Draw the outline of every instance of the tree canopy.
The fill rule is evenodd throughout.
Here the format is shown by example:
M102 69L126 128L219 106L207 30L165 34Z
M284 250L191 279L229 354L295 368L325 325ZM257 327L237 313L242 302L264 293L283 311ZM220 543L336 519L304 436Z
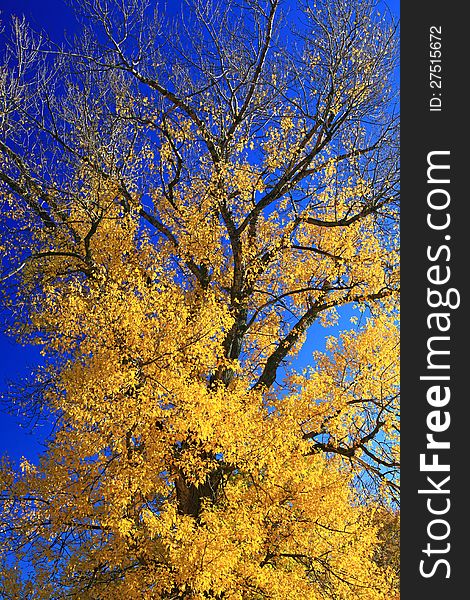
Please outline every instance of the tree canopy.
M45 415L56 423L38 464L23 460L18 468L4 457L2 468L2 571L0 589L5 598L291 600L392 598L397 593L396 520L394 508L398 492L398 209L399 187L396 91L397 25L370 0L309 0L296 6L281 0L187 0L177 17L167 16L148 0L77 0L82 34L61 46L15 19L0 71L0 186L2 209L2 302L8 313L7 329L19 342L39 344L44 360L33 381L16 398L24 412ZM327 348L311 352L307 367L297 358L314 323L322 323ZM347 305L358 309L350 327L331 337L329 330Z

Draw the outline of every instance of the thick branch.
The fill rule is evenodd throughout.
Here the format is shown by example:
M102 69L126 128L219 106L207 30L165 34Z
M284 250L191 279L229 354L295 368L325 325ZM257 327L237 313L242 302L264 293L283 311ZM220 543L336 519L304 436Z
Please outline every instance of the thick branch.
M24 199L27 204L33 211L43 222L46 227L51 228L56 228L56 223L49 213L38 203L30 192L23 186L6 174L0 172L0 180L7 184L13 192L14 192Z
M280 341L277 347L267 360L262 373L258 380L254 386L255 389L264 386L268 388L275 382L278 367L300 338L313 323L320 312L329 308L353 302L363 302L381 299L389 296L393 294L395 290L385 289L379 292L371 294L361 294L353 295L349 293L344 297L339 300L319 303L318 301L306 311L293 327L284 339Z

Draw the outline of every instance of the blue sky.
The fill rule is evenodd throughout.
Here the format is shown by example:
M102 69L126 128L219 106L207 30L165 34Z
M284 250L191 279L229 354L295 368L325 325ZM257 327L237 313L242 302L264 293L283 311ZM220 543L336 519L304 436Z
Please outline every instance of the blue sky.
M11 14L25 15L34 28L46 30L54 40L60 40L66 32L72 35L77 29L72 10L64 0L1 0L0 17L3 22L8 21ZM43 448L43 441L50 431L52 425L46 422L33 429L18 416L7 414L0 403L0 456L7 453L16 463L23 455L33 461ZM40 360L39 349L31 347L24 348L0 332L0 396L8 396L9 384L30 375ZM339 328L343 329L347 327L351 312L347 311L337 327L326 330L315 324L309 333L308 340L301 352L300 361L307 363L314 349L322 349L325 335L336 334ZM386 3L392 13L399 16L400 4L398 0L391 0ZM168 5L175 6L176 3L169 0ZM4 42L0 36L0 50Z

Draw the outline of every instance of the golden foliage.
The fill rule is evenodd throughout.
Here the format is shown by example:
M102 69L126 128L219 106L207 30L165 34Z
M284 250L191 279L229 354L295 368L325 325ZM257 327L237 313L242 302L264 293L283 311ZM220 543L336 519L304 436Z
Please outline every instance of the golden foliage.
M84 72L84 93L65 116L73 135L61 151L70 158L70 173L51 169L42 185L10 147L1 147L13 175L4 175L4 204L14 224L2 247L15 287L4 292L13 313L11 329L20 341L38 343L46 362L36 377L42 403L57 421L56 429L37 465L25 459L17 470L5 459L0 470L3 491L1 588L8 598L146 599L293 600L388 600L397 590L396 547L391 541L383 505L396 499L398 456L398 381L396 179L390 122L370 141L371 129L356 126L361 114L374 114L386 84L377 65L386 36L364 12L368 3L344 3L358 6L364 21L359 29L337 9L356 37L350 55L337 54L335 81L321 74L327 51L317 23L328 16L306 9L319 44L305 43L303 83L318 92L318 104L301 108L305 89L287 93L287 75L258 56L258 83L252 88L239 65L239 87L245 98L237 98L231 74L223 73L232 96L232 114L209 84L194 92L180 68L177 94L166 89L161 75L144 76L115 43L106 60L117 60L113 68ZM357 305L359 322L328 340L324 352L314 351L309 367L299 370L295 361L314 322L334 326L344 305ZM102 131L91 107L93 87L85 88L88 76L99 89L99 107L110 102L109 138L100 147ZM277 3L273 0L267 13L255 2L250 9L268 33L263 39L268 49ZM198 20L211 27L199 3ZM363 84L349 73L363 68ZM99 88L104 78L116 74L110 85ZM267 118L263 104L269 99L271 114ZM82 88L69 84L72 96Z

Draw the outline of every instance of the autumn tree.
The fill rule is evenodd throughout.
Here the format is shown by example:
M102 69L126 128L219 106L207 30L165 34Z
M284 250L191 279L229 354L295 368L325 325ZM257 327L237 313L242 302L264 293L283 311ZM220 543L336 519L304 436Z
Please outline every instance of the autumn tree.
M75 3L83 33L61 46L14 19L1 70L0 186L2 209L2 301L8 313L7 329L19 342L38 344L45 359L29 386L15 396L23 411L55 422L45 451L36 464L25 460L17 468L5 457L2 468L2 592L4 598L291 600L390 598L397 593L395 545L384 547L384 521L392 523L398 488L398 363L397 310L398 276L398 175L396 93L396 24L370 0L309 0L296 6L281 0L187 0L176 17L165 16L151 0L80 0ZM335 336L329 334L346 307L356 307L355 318Z

